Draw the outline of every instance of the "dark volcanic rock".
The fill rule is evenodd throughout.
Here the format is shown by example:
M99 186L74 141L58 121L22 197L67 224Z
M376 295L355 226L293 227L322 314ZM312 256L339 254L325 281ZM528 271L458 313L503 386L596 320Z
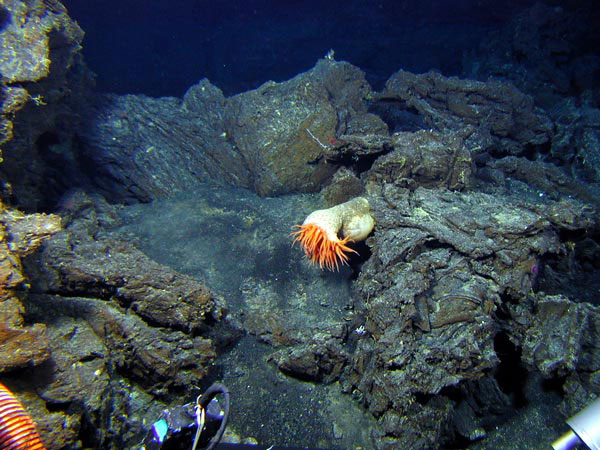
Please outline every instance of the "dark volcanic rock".
M172 98L153 99L142 96L102 96L86 112L87 122L81 133L85 158L96 165L92 177L110 200L127 201L146 201L180 191L189 190L199 183L208 180L251 188L261 195L268 196L298 191L316 191L329 179L337 167L323 157L338 135L376 126L380 131L386 127L376 116L368 114L365 100L371 91L361 71L347 63L322 60L312 70L283 83L269 82L257 89L225 99L219 90L205 80L189 89L182 101Z
M593 185L584 183L570 176L561 168L553 164L539 160L531 161L525 158L520 158L512 156L508 156L495 160L490 160L486 165L486 170L497 170L501 172L499 184L505 185L508 179L513 179L523 181L531 188L536 188L542 197L548 195L556 200L560 199L561 195L568 195L575 196L592 204L600 205L598 194L598 187Z
M334 175L331 184L324 188L322 193L328 204L332 206L345 202L353 198L364 194L364 186L360 179L350 170L342 166Z
M445 77L435 72L417 75L402 70L391 76L377 102L395 103L400 110L415 111L422 117L427 125L440 131L452 132L464 137L470 151L477 153L493 150L497 154L522 154L526 148L547 143L551 138L552 125L545 113L534 105L533 98L521 92L510 83L498 81L483 82Z
M552 225L555 209L548 205L516 203L479 193L459 193L418 188L413 192L383 182L376 190L371 186L371 206L378 225L370 241L373 254L365 264L356 285L364 301L365 328L371 339L361 339L353 358L353 365L348 377L374 415L379 418L380 446L394 445L406 448L429 448L441 445L441 435L448 437L455 433L479 436L477 421L468 426L454 422L452 397L443 395L447 390L484 377L501 363L496 350L498 336L503 327L496 312L503 307L503 297L522 298L528 296L536 279L540 259L546 255L558 254L564 249ZM506 410L506 402L500 401L498 405ZM526 319L515 319L527 324Z
M123 208L121 236L137 243L145 253L181 272L203 278L212 290L223 294L227 300L230 320L238 322L247 334L229 351L220 353L215 362L215 372L222 376L235 399L236 419L232 419L232 429L244 430L265 442L277 435L279 443L309 442L311 446L324 445L317 442L331 442L348 449L358 442L365 442L365 448L370 448L369 431L371 426L356 430L356 421L367 416L360 406L341 394L337 383L349 364L351 351L360 335L354 331L362 323L352 310L354 296L350 289L351 269L344 266L339 273L324 272L309 263L298 246L292 247L291 226L302 221L308 213L325 205L319 195L303 195L262 198L251 191L228 187L205 185L192 192L168 199ZM360 265L360 256L353 255L352 266ZM336 427L336 441L331 441L331 426ZM270 406L257 412L256 404ZM308 407L314 412L307 418L304 414ZM358 248L362 256L368 253L367 249ZM329 395L334 405L326 406ZM278 411L275 417L271 415L272 410ZM372 416L366 419L372 425Z
M52 67L53 72L65 72L72 61L73 51L79 50L79 44L83 37L83 33L76 23L70 20L63 5L57 1L35 1L26 3L16 0L9 0L2 3L2 30L0 34L0 72L2 76L1 90L3 99L0 132L0 145L12 138L12 124L9 120L9 116L19 110L30 100L40 105L46 102L42 96L37 97L26 89L7 84L34 82L49 76L51 62L50 47L51 31L57 32L59 36L52 36L53 45L57 39L69 44L68 54L62 56L60 63L56 61L57 68ZM64 73L57 76L64 82ZM38 90L35 86L31 86L34 92Z
M422 130L415 132L404 132L396 133L390 138L393 151L377 159L365 177L366 183L392 183L402 187L414 188L419 186L428 187L444 187L454 190L461 190L469 187L472 183L471 177L472 167L471 155L461 138L451 133L443 133L430 130Z
M132 95L122 96L108 95L100 96L85 110L86 124L82 131L84 157L94 164L90 176L109 201L147 201L190 189L202 180L213 179L222 182L247 186L250 182L248 170L242 157L230 144L222 118L225 99L219 90L205 80L190 89L183 103L177 98L153 98ZM195 96L192 102L188 96Z
M535 297L535 313L529 316L526 310L520 313L520 322L529 324L522 339L523 362L531 369L539 371L545 379L564 379L562 401L558 407L564 417L570 417L589 404L590 400L600 394L600 385L597 374L600 369L600 307L586 303L576 303L563 295Z
M528 364L535 367L545 376L563 376L578 369L585 373L592 373L600 369L600 342L598 338L598 327L600 323L600 308L594 307L588 304L576 304L561 296L549 296L539 299L536 303L537 311L525 338L523 348L523 360ZM587 347L584 352L582 346Z
M206 331L207 323L223 318L222 300L216 297L201 283L188 276L180 274L153 261L132 245L124 241L115 240L101 234L100 223L105 227L117 221L117 217L105 202L100 200L96 203L82 194L76 194L71 201L71 212L75 217L65 224L65 231L55 236L37 256L38 260L32 269L37 271L35 290L66 296L90 296L107 300L115 300L122 306L134 312L151 324L191 332Z
M32 295L27 302L30 307L29 316L47 322L52 349L53 371L65 372L72 363L80 360L83 372L98 371L106 383L108 374L115 370L121 375L134 380L150 392L165 395L170 387L182 389L198 383L207 373L215 354L214 347L209 339L149 326L139 317L125 312L105 301L89 298ZM44 396L53 403L62 403L80 398L84 390L92 387L92 377L86 377L81 373L69 373L60 379L56 379L49 385L43 388Z
M9 0L2 3L2 29L0 33L0 94L2 98L0 109L0 142L3 159L0 169L3 190L0 194L30 211L49 210L64 190L85 178L77 172L79 168L72 150L71 140L78 121L74 109L91 84L91 77L81 60L80 49L84 33L77 24L70 19L64 6L57 0L35 0L26 2Z
M51 358L25 380L34 385L47 408L33 406L31 410L49 448L59 448L67 443L72 444L82 429L90 428L83 438L83 446L90 448L127 448L139 441L147 429L146 418L160 417L161 409L166 407L162 400L167 398L170 390L185 391L197 386L206 375L215 356L215 349L209 339L149 326L138 316L128 313L104 300L88 298L32 295L26 301L29 318L46 323ZM47 407L54 414L48 414Z
M225 317L222 300L211 293L201 282L154 262L129 243L112 239L107 230L119 222L117 214L106 202L74 192L65 203L63 214L65 229L54 236L40 253L32 255L26 261L27 273L32 276L31 293L24 299L28 320L41 323L43 333L38 345L44 345L46 363L23 378L35 385L38 393L55 414L48 414L45 408L33 406L32 413L52 449L73 441L82 428L90 427L95 432L85 433L83 446L94 448L125 448L140 440L147 427L144 422L148 413L157 418L172 392L190 393L202 383L216 357L216 345L213 341L212 327ZM221 330L219 341L226 340L231 331ZM66 425L57 427L57 413Z
M589 99L584 100L584 104L577 107L575 99L570 98L562 101L555 105L551 112L556 128L552 141L550 152L551 156L567 167L573 172L578 174L582 179L596 183L600 182L600 110L597 106L593 107Z
M600 348L597 294L600 285L598 195L578 179L598 181L598 112L593 75L598 60L591 56L566 52L551 25L557 22L556 10L533 8L535 29L513 28L532 42L510 41L511 52L527 56L543 73L530 82L551 82L550 94L588 88L581 99L537 103L508 82L460 80L431 72L419 76L401 70L390 78L383 92L374 94L358 68L326 58L309 71L283 83L268 82L257 89L228 98L206 79L191 87L182 99L100 95L85 106L81 123L68 107L85 82L85 71L77 56L82 34L56 1L5 2L9 19L3 32L1 141L15 135L5 148L4 178L14 184L13 199L30 209L48 207L63 189L92 180L110 202L146 202L196 188L192 196L121 208L74 191L59 203L66 229L58 234L55 218L5 211L0 214L0 372L23 397L51 447L125 448L138 441L147 420L169 404L189 396L212 376L228 380L245 425L268 431L267 440L284 428L305 434L305 425L320 440L330 428L339 446L349 446L361 406L370 413L367 427L379 448L450 448L487 437L532 398L523 387L525 378L547 380L562 389L561 413L572 414L599 392ZM290 227L324 204L317 196L277 196L283 193L317 191L329 183L322 196L333 205L359 194L369 198L377 228L364 243L351 243L359 252L340 273L324 273L304 262L300 249L291 249ZM319 393L327 392L341 404L337 383L356 400L345 422L338 422L340 409L305 416L325 404ZM550 36L544 56L565 55L577 61L570 74L535 58L536 45ZM235 340L241 327L247 336L219 355L220 344ZM213 291L227 296L233 314L226 318L223 300ZM547 114L535 105L550 103L556 107ZM31 250L52 234L41 253ZM294 379L309 380L300 390ZM263 198L229 185L251 189Z
M38 323L32 326L24 327L24 321L22 316L24 309L22 304L16 296L0 300L0 343L1 347L0 356L0 373L20 368L37 365L49 358L50 354L50 350L46 336L46 329L45 325Z

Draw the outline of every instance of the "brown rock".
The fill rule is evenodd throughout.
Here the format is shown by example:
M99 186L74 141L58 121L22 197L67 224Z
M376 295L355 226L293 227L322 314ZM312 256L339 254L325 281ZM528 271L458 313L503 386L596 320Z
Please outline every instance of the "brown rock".
M46 360L50 356L48 343L45 334L45 324L36 324L30 327L24 327L24 322L22 316L24 309L20 301L15 295L15 289L25 282L20 257L32 253L43 241L61 228L59 216L41 214L27 215L15 210L6 208L0 202L0 372L31 365L36 365Z
M0 373L5 371L30 365L37 365L46 360L50 356L48 344L45 334L46 328L44 324L36 324L30 327L24 327L22 318L23 306L15 296L11 298L0 301Z

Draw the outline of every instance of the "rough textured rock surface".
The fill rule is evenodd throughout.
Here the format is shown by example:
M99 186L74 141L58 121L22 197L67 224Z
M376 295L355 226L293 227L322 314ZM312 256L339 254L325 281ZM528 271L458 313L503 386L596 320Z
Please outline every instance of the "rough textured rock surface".
M501 372L504 356L499 352L507 335L514 344L523 347L523 364L536 367L548 378L577 370L589 374L598 369L593 331L598 309L566 301L561 304L549 297L532 295L544 260L563 254L565 247L560 234L577 229L598 229L598 214L592 208L576 202L532 202L520 197L508 198L473 192L463 193L424 189L409 190L396 183L385 182L369 185L371 207L377 223L375 234L367 241L373 253L363 267L355 286L361 294L366 333L359 339L347 381L347 389L355 392L378 419L378 445L382 447L423 448L437 447L453 435L473 439L482 436L481 424L476 418L458 420L455 415L455 387L484 382L496 387L499 380L488 375ZM511 403L491 390L488 394L495 397L496 414ZM550 328L545 321L554 316L552 342L538 338ZM556 308L573 314L552 313ZM586 389L593 389L588 381Z
M585 99L579 107L573 97L562 101L555 105L551 112L555 123L556 129L551 143L550 155L568 168L571 173L584 181L590 181L596 183L600 182L600 110L596 104L595 108L591 99Z
M342 166L334 175L331 184L325 187L322 192L323 196L329 205L332 206L337 205L364 194L365 188L362 182L354 172Z
M7 382L19 386L19 380L35 386L40 398L30 400L30 411L50 448L57 448L81 438L83 447L100 448L122 448L141 438L147 413L159 415L171 392L191 390L205 378L216 356L213 327L225 317L223 301L195 279L178 273L153 261L130 244L109 238L104 232L119 221L114 209L101 199L93 199L81 193L73 193L62 213L65 228L48 240L42 251L28 257L24 266L31 279L30 293L24 301L28 320L44 324L30 329L30 334L43 331L37 344L43 351L43 357L31 358L38 366L34 371L18 375L15 371L7 375ZM31 233L21 232L15 231L15 245L26 242ZM217 343L225 342L232 331L222 330ZM80 433L87 427L94 431Z
M391 183L401 186L412 188L419 186L436 187L443 187L453 190L461 190L472 186L472 160L471 155L461 138L451 133L443 133L432 131L421 130L416 132L404 132L396 133L390 138L393 151L376 160L365 179L365 183Z
M36 257L40 259L32 266L37 279L33 288L40 291L67 296L87 294L97 298L116 301L123 307L136 313L150 324L182 330L188 333L206 331L207 322L219 320L224 316L222 300L215 296L201 283L187 276L171 271L150 259L132 245L124 241L120 242L102 235L103 229L118 222L118 217L103 200L93 200L81 193L76 193L70 201L70 208L65 215L65 231L56 235Z
M123 96L105 95L98 97L84 112L84 126L80 133L83 140L82 156L94 164L90 176L100 191L111 201L149 201L191 188L201 180L213 178L226 183L238 183L243 186L249 185L249 175L243 160L228 141L222 119L224 98L219 90L205 80L190 89L204 109L197 108L193 113L189 111L186 103L174 98L155 99L143 96Z
M301 378L317 381L334 381L339 377L347 359L347 352L343 345L348 331L344 311L349 305L351 296L344 277L314 277L320 270L305 262L300 248L291 248L290 236L280 231L290 229L293 223L300 222L311 210L324 207L318 198L306 197L273 198L265 201L249 192L207 185L176 200L165 200L160 203L128 208L123 211L123 225L119 235L138 243L145 253L160 258L182 273L199 274L213 287L226 295L232 311L246 331L277 350L269 358L284 370ZM313 350L323 347L328 349L316 357ZM291 283L296 279L301 279L303 283ZM194 206L194 214L187 213ZM231 259L232 251L237 255Z
M26 215L13 209L6 207L0 203L0 373L29 366L35 366L46 360L50 356L45 324L37 323L31 326L25 326L23 317L24 309L17 293L28 285L28 281L23 273L22 258L32 253L46 240L62 228L59 216L42 214Z
M346 200L349 192L367 193L377 222L375 233L359 250L370 257L363 267L347 306L348 314L317 317L307 310L306 298L319 298L317 291L326 286L310 283L311 276L282 262L283 251L277 238L256 238L271 235L266 224L280 222L282 215L258 219L255 212L242 212L243 223L233 220L230 230L244 230L239 238L223 237L242 256L250 247L259 258L261 270L277 265L277 273L295 274L297 281L282 299L277 275L262 278L253 273L240 279L240 324L251 334L274 348L266 357L284 373L300 379L328 383L339 380L344 388L364 403L379 422L375 438L377 447L428 448L461 439L476 440L487 436L491 423L499 423L512 412L520 389L503 381L512 362L523 372L534 367L525 356L529 333L535 334L536 301L533 292L543 283L559 293L567 288L557 274L565 270L570 246L565 237L598 229L593 186L581 186L550 162L532 161L524 157L551 144L549 118L512 85L497 82L481 83L429 75L404 74L389 84L397 89L374 99L371 107L383 120L348 121L332 142L310 137L320 149L320 159L341 166L324 193L330 203ZM221 213L213 208L229 202L224 192L208 209L203 203L197 207L212 217L210 229ZM569 388L594 392L593 384L569 375ZM592 261L594 244L582 240L579 252ZM594 265L585 271L588 285L598 270ZM246 273L227 264L223 270L241 275ZM257 222L263 224L257 233L249 233ZM551 365L550 357L534 363ZM565 199L564 194L576 196L582 200ZM164 254L155 247L151 254ZM153 240L151 231L143 240ZM199 198L213 198L205 192ZM471 189L483 186L481 193Z
M230 320L238 324L247 333L232 349L219 355L212 372L223 378L233 395L238 413L231 420L231 427L239 433L253 435L261 442L277 442L289 445L302 441L311 446L332 442L331 429L336 428L335 444L348 449L356 444L371 447L369 434L373 426L373 418L349 397L341 396L337 382L348 365L351 346L348 342L355 342L354 328L358 326L352 310L354 298L349 285L350 268L345 267L338 273L325 273L307 262L298 246L292 248L289 232L293 223L300 223L309 212L326 206L320 196L307 194L264 199L247 190L205 185L192 192L148 204L133 205L122 209L123 225L113 237L133 241L147 254L180 272L204 279L213 291L223 293L228 303ZM256 409L256 404L268 404L279 412L273 417L271 408ZM361 258L357 256L351 263L360 264ZM304 413L308 407L313 412L308 416Z
M87 121L81 133L85 158L98 165L93 177L97 184L112 200L136 201L164 197L170 193L188 190L200 182L208 180L251 188L261 195L269 196L297 191L317 191L337 168L323 158L324 151L335 137L370 119L385 127L377 117L368 114L365 99L372 92L361 71L346 63L322 60L311 70L283 83L268 82L258 89L227 98L206 80L190 88L181 101L173 98L152 99L142 96L102 96L86 112Z
M50 416L33 414L50 448L59 448L62 441L73 442L84 427L90 427L94 431L84 433L83 446L94 448L124 448L142 437L145 430L144 420L149 416L158 417L165 404L158 398L167 399L169 390L178 391L190 389L204 378L215 356L215 348L210 339L150 326L138 316L130 314L104 300L89 298L42 295L32 295L27 299L28 317L46 323L51 358L26 380L36 386L40 397L55 414ZM55 427L57 412L67 426ZM128 421L123 421L123 415L127 415Z
M540 342L535 336L546 328L537 308L547 297L538 291L541 285L560 291L567 287L549 281L564 274L563 262L583 257L565 255L569 248L563 237L598 228L598 214L591 206L574 199L541 197L534 193L490 193L446 190L422 178L407 187L405 175L379 167L394 150L378 159L360 178L343 168L326 191L336 199L348 186L359 189L364 183L377 224L374 234L359 250L362 256L352 261L353 268L362 270L351 291L343 280L349 273L327 274L305 265L298 250L289 251L289 238L279 231L321 205L307 196L260 199L247 193L206 186L188 199L180 198L137 207L125 212L125 236L135 236L149 255L163 259L183 272L200 273L231 300L232 311L247 332L269 347L251 350L294 378L325 384L336 382L365 405L378 421L374 439L378 447L431 448L453 440L490 438L490 428L503 423L514 411L516 398L523 394L505 379L537 373L526 349ZM252 364L243 358L222 363L242 378L230 381L233 390L247 385L249 372L270 380L272 375L259 361ZM594 244L582 239L580 252L593 262ZM591 268L579 285L590 286L598 269ZM591 391L593 385L569 378L571 386ZM570 352L583 348L584 340L575 343L560 357L573 358ZM530 400L540 395L532 380L527 389ZM551 364L550 353L540 350L540 364ZM430 136L426 131L403 136ZM545 373L551 379L565 372ZM183 215L194 204L194 215ZM189 239L200 228L203 235ZM233 261L225 256L234 252ZM560 327L559 336L568 328Z
M427 125L441 131L448 131L463 135L470 150L475 153L490 151L493 147L495 154L522 154L528 147L541 145L549 141L552 129L552 125L546 114L534 105L533 98L521 92L510 83L498 81L481 82L470 80L445 77L435 72L418 75L400 70L389 78L379 100L381 102L395 102L403 109L410 111L417 111Z
M81 60L80 49L84 33L77 24L70 19L64 6L57 0L44 1L40 0L28 1L8 0L1 3L3 25L0 35L0 90L3 100L0 109L0 145L2 149L3 162L0 166L1 195L29 211L48 210L65 189L83 179L70 148L77 120L74 108L81 96L91 84L91 77Z
M444 185L452 189L469 187L473 155L522 155L550 142L551 125L548 117L533 105L532 99L509 84L495 81L486 83L445 77L435 73L416 75L400 71L392 77L381 94L373 94L360 71L348 64L323 59L312 70L283 83L268 83L255 90L227 98L206 80L192 87L181 101L172 98L152 99L141 96L102 96L87 111L86 125L81 131L84 158L95 163L93 177L100 190L113 200L146 201L188 189L204 179L250 188L264 196L300 191L318 190L329 181L337 167L344 165L359 173L368 170L378 156L392 152L382 164L381 171L390 170L416 185ZM400 132L390 138L387 129Z

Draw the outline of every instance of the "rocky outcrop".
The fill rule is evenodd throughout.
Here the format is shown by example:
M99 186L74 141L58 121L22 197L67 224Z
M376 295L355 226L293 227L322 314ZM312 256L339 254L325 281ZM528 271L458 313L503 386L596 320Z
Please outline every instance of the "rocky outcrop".
M106 231L120 222L115 210L99 198L93 199L78 191L69 198L62 213L65 230L59 231L47 224L41 228L46 234L55 233L40 252L30 255L24 264L29 277L29 295L23 300L29 321L43 324L22 330L13 326L11 333L16 341L2 346L2 358L12 362L4 380L12 387L24 382L35 387L39 397L34 396L27 400L30 413L36 421L49 448L57 448L74 441L83 427L90 426L95 432L86 433L84 446L99 448L109 445L121 447L140 438L145 431L145 413L159 416L164 404L159 398L166 398L171 390L190 391L205 378L216 356L218 346L235 334L234 330L223 326L217 337L212 328L225 318L224 302L199 281L154 262L128 242L109 238ZM6 227L14 231L15 246L31 241L36 234L11 223ZM25 374L13 370L31 364L38 365L35 371ZM35 222L33 216L23 216L28 223ZM127 422L117 419L125 414L131 418ZM32 341L38 353L29 350ZM10 325L21 317L16 315ZM21 355L22 363L14 356Z
M74 160L71 141L78 119L74 110L91 84L91 77L81 60L80 49L84 33L77 24L70 19L64 6L58 0L25 2L9 0L2 3L0 9L3 25L0 35L0 90L3 100L0 109L0 143L3 161L0 165L0 179L2 183L2 197L29 211L50 210L62 192L82 179Z
M40 322L30 326L25 326L23 317L24 309L17 293L27 289L29 281L23 273L22 258L32 253L46 240L62 228L59 216L42 214L26 215L13 209L8 208L0 203L0 373L20 368L38 365L49 358L50 350L46 335L46 326Z
M206 80L190 88L181 102L173 98L153 99L141 96L104 96L88 109L86 124L82 129L83 158L94 163L92 178L109 199L128 201L147 201L187 189L205 179L250 188L264 197L298 191L315 191L327 184L338 167L347 166L358 174L368 169L378 156L394 152L379 163L385 165L381 170L401 171L404 179L420 178L417 184L445 185L455 190L471 185L472 158L531 155L550 142L552 130L551 122L544 112L534 106L532 99L508 83L498 81L482 82L445 77L433 71L419 76L400 70L389 79L382 93L373 93L359 70L348 64L326 59L320 61L312 70L283 83L267 83L258 89L227 98ZM389 131L397 133L390 139Z
M584 100L581 105L577 105L576 99L570 98L557 103L552 110L552 116L555 122L556 130L553 137L550 152L551 156L568 168L572 174L576 174L578 178L596 184L600 182L600 110L589 98Z
M476 154L493 150L495 154L522 154L526 149L544 144L550 140L552 125L545 113L534 105L533 98L521 92L510 83L498 81L481 82L472 80L445 77L435 72L417 75L404 71L399 71L390 77L378 101L395 102L400 109L416 111L429 126L437 130L456 133L466 139L469 150Z
M497 412L487 411L488 419L509 407L512 401L497 394L506 356L503 342L508 339L523 350L523 365L536 368L550 378L575 370L587 373L598 369L596 346L589 343L589 333L598 319L598 309L563 300L562 304L550 296L534 295L533 288L542 285L551 288L540 276L547 261L564 253L566 249L560 234L579 229L598 229L598 215L593 209L572 201L535 203L474 192L460 193L419 188L414 191L388 183L370 185L370 200L377 226L373 237L367 241L373 253L363 267L356 284L364 303L364 335L359 341L346 382L350 391L358 390L364 403L378 419L380 447L435 448L452 435L474 440L483 437L481 424L476 417L457 419L454 412L457 386L481 385L470 393L464 392L457 398L484 395ZM539 337L549 328L562 346L551 345ZM577 381L577 385L593 390L590 382ZM591 269L586 285L590 283L597 269ZM554 264L548 264L547 273L553 273Z
M471 154L468 150L463 139L452 133L427 130L421 130L414 132L402 132L396 133L390 138L392 151L378 158L365 176L365 183L390 183L409 188L424 187L443 187L453 190L462 190L471 187L473 182L472 178L473 164Z
M347 63L322 60L311 70L283 83L269 82L255 90L227 98L205 79L189 89L182 101L172 98L153 99L142 96L102 96L86 110L86 123L81 132L83 158L94 163L94 171L91 175L99 189L110 199L116 201L146 201L189 189L205 180L251 188L264 197L297 191L317 191L329 179L337 167L326 160L323 155L339 134L360 128L360 124L369 118L385 128L380 120L366 111L365 99L371 92L361 71Z

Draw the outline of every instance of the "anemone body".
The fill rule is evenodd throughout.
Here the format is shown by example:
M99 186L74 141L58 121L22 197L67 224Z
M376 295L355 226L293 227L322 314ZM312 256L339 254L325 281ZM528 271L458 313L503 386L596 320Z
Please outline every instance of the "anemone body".
M358 197L346 202L327 209L318 210L311 213L305 220L303 224L294 226L299 230L292 233L295 237L294 242L299 242L310 261L319 265L320 269L339 270L339 264L348 264L349 252L359 253L347 246L348 243L363 240L367 237L374 227L374 220L370 214L370 208L367 199Z

